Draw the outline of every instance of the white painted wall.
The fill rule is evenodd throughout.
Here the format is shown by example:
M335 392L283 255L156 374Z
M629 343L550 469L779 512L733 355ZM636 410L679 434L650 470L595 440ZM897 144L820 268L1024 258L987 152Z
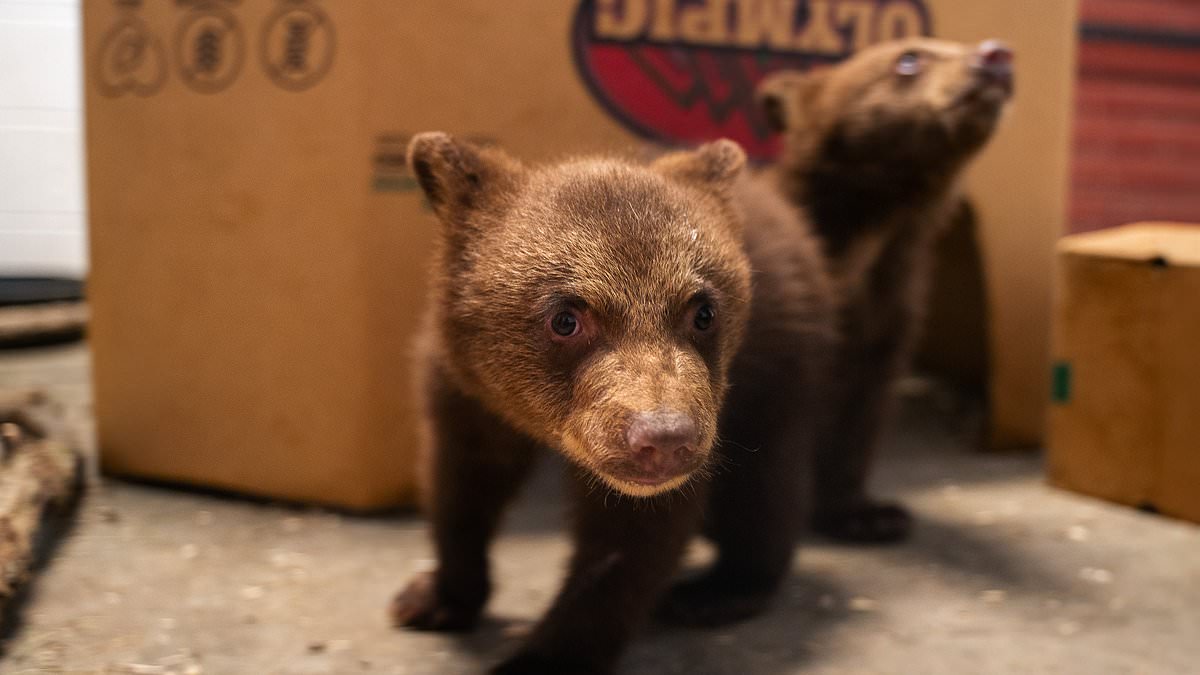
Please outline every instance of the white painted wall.
M0 0L0 275L36 272L81 275L86 269L85 191L82 135L81 38L80 0Z

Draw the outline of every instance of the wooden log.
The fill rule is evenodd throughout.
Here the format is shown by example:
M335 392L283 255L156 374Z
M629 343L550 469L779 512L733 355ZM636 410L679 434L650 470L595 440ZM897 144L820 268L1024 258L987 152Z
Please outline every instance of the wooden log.
M42 304L0 307L0 347L14 347L71 341L83 336L88 319L88 308L85 302L58 302Z
M30 405L7 406L0 402L0 492L0 609L4 608L30 576L49 520L71 511L82 489L82 461L77 451L67 443L46 432L45 427L36 421Z

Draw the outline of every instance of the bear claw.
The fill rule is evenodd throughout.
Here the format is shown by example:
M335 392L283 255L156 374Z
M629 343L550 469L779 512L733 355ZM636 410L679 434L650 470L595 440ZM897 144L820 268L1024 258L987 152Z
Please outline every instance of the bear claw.
M456 607L438 598L435 572L425 572L413 578L406 587L394 597L389 608L389 613L393 623L397 627L433 631L462 631L471 629L477 622L479 610Z
M814 520L814 530L835 540L856 543L896 543L907 539L912 530L912 517L906 509L898 504L888 503L865 502L855 506L819 516Z

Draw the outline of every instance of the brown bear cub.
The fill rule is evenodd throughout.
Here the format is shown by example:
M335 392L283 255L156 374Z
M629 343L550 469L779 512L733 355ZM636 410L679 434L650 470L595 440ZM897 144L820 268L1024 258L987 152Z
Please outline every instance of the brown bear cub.
M643 166L616 159L583 159L530 168L497 150L472 146L441 133L415 136L409 150L410 166L442 223L442 237L422 355L431 472L429 509L438 564L435 572L416 577L393 601L392 616L399 625L428 630L466 630L476 622L490 594L488 550L502 512L528 474L541 446L561 451L571 462L574 550L562 591L522 648L494 673L597 673L610 671L636 626L656 608L665 618L698 625L742 619L762 609L787 573L803 520L816 425L814 406L832 333L834 311L818 248L779 193L741 177L745 156L734 142L720 141ZM702 527L720 551L711 570L667 590L689 538Z
M1013 90L1012 51L995 40L974 47L925 38L877 45L832 68L808 74L785 71L771 75L759 87L759 99L771 125L784 134L784 151L775 170L777 184L806 217L821 239L840 302L838 330L843 340L834 368L832 427L820 444L817 463L814 528L830 536L853 541L893 541L905 537L911 520L902 506L872 501L865 492L869 463L891 404L890 388L909 363L923 313L935 242L958 204L957 184L966 165L990 137Z

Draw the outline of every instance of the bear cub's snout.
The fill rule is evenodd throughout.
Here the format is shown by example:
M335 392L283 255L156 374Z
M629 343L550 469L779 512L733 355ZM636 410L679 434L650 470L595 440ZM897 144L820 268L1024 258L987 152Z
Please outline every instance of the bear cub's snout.
M1013 70L1014 52L1008 45L998 40L986 40L978 46L976 51L970 62L978 80L985 86L994 86L1001 90L1005 98L1012 96L1014 85L1014 77Z
M703 455L698 451L699 435L695 420L688 414L670 410L660 410L633 415L625 432L629 459L610 470L616 478L647 487L656 487L676 479L685 477L700 468L703 462Z

